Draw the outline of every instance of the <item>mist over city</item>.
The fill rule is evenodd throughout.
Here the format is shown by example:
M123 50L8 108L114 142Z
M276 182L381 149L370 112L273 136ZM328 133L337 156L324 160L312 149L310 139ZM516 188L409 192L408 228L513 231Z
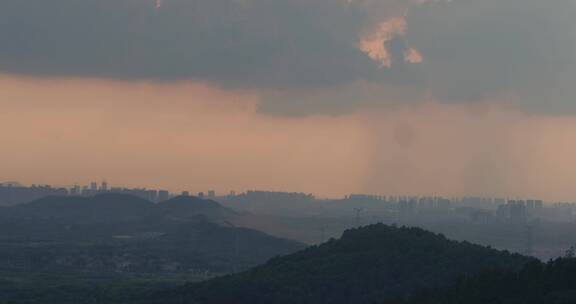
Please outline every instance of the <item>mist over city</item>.
M571 0L24 0L2 1L0 8L0 304L425 304L567 304L576 302L576 2Z

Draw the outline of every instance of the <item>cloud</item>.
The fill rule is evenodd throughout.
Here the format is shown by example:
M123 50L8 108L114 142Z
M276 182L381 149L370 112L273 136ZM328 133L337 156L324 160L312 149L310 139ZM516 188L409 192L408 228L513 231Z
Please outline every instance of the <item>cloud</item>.
M572 83L576 76L576 8L573 0L456 0L452 1L412 0L161 0L19 0L3 3L0 13L0 72L47 77L94 77L114 80L170 82L189 80L209 83L227 89L248 89L260 92L264 96L261 111L278 114L344 113L368 107L423 101L431 95L442 102L467 103L504 95L515 96L521 109L541 113L576 113L575 92Z
M399 35L404 35L406 30L406 20L402 17L396 17L386 20L378 25L374 32L362 38L359 45L360 50L368 55L373 60L379 63L380 67L385 68L391 68L392 64L392 59L387 46L387 43Z
M531 111L555 113L576 112L575 93L574 86L570 84L576 80L576 23L573 18L576 11L576 2L569 0L538 1L534 0L456 0L449 3L420 6L410 11L407 17L408 26L405 38L408 44L420 52L425 60L425 70L428 86L438 100L453 102L463 102L494 98L499 95L514 94L525 110Z
M223 86L264 88L320 86L343 82L355 79L372 68L370 60L354 46L355 34L363 28L364 18L361 10L337 0L313 1L287 0L167 0L162 2L137 0L59 0L49 1L23 0L4 3L0 13L2 46L0 50L0 70L7 72L38 75L87 76L118 79L168 81L191 79L213 82Z

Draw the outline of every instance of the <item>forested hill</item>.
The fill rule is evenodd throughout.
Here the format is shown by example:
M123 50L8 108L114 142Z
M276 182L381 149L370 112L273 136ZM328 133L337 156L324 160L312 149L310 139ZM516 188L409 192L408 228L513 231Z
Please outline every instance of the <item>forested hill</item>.
M461 279L454 287L423 292L409 300L402 303L406 304L535 304L576 304L576 258L570 257L557 259L546 263L538 261L532 261L519 271L507 271L499 270L485 271L475 276Z
M319 246L315 246L287 256L273 259L267 263L244 273L224 277L196 284L187 285L180 288L160 293L146 299L141 303L179 303L212 304L228 303L243 304L265 303L286 304L299 304L382 303L391 299L403 298L423 288L450 286L462 275L473 275L487 269L519 269L532 259L464 242L451 241L442 236L416 228L401 228L379 224L346 231L339 240L332 240Z

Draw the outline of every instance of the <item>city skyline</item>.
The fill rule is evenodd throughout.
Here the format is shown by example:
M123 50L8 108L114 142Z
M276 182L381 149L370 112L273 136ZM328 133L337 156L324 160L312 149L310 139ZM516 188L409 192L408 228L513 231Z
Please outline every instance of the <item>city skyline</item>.
M197 196L201 198L213 198L245 195L254 193L286 195L292 195L302 198L329 200L341 199L379 201L393 201L426 198L448 198L452 200L465 199L475 199L486 200L486 203L499 203L513 201L545 201L534 197L523 197L517 196L505 197L489 195L481 196L468 195L458 196L446 196L430 194L404 193L347 193L342 196L336 197L327 197L319 196L312 192L284 191L269 189L259 189L255 188L237 189L219 192L212 188L202 189L193 189L193 187L189 187L177 190L171 190L153 186L134 186L136 187L110 183L105 178L100 181L92 181L85 184L75 183L72 185L60 185L36 183L30 184L24 184L17 181L0 181L0 187L15 188L31 188L59 190L67 190L66 195L92 195L102 193L121 193L122 191L163 192L170 197L182 195L187 196ZM573 200L567 200L565 201L549 201L549 203L565 203Z

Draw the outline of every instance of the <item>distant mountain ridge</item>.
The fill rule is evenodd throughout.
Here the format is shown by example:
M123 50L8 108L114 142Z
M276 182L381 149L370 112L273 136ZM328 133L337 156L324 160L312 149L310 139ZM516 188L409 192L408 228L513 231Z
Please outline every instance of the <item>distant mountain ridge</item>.
M7 217L38 219L105 222L122 221L134 221L152 217L159 217L168 216L174 219L188 219L203 216L210 220L217 220L232 216L237 213L214 201L188 196L179 196L157 204L135 196L124 194L101 194L91 197L50 196L27 203L0 209L0 217Z
M236 215L238 213L231 209L224 207L215 201L202 199L191 196L179 196L157 204L163 211L164 209L165 214L176 218L183 218L199 216L204 216L210 219L221 219Z
M518 269L532 259L464 242L451 241L440 235L416 228L397 227L379 224L346 231L339 240L332 240L319 246L314 246L290 255L274 259L263 265L243 273L224 277L167 291L142 301L141 303L163 303L217 304L224 303L247 304L260 303L295 304L345 304L384 303L388 300L401 299L420 289L447 286L454 283L459 276L475 274L487 268Z
M158 207L153 203L148 201L134 196L122 194L104 194L91 197L67 197L51 196L39 199L28 203L5 208L10 216L44 219L85 221L87 220L96 221L117 221L134 220L153 215Z

